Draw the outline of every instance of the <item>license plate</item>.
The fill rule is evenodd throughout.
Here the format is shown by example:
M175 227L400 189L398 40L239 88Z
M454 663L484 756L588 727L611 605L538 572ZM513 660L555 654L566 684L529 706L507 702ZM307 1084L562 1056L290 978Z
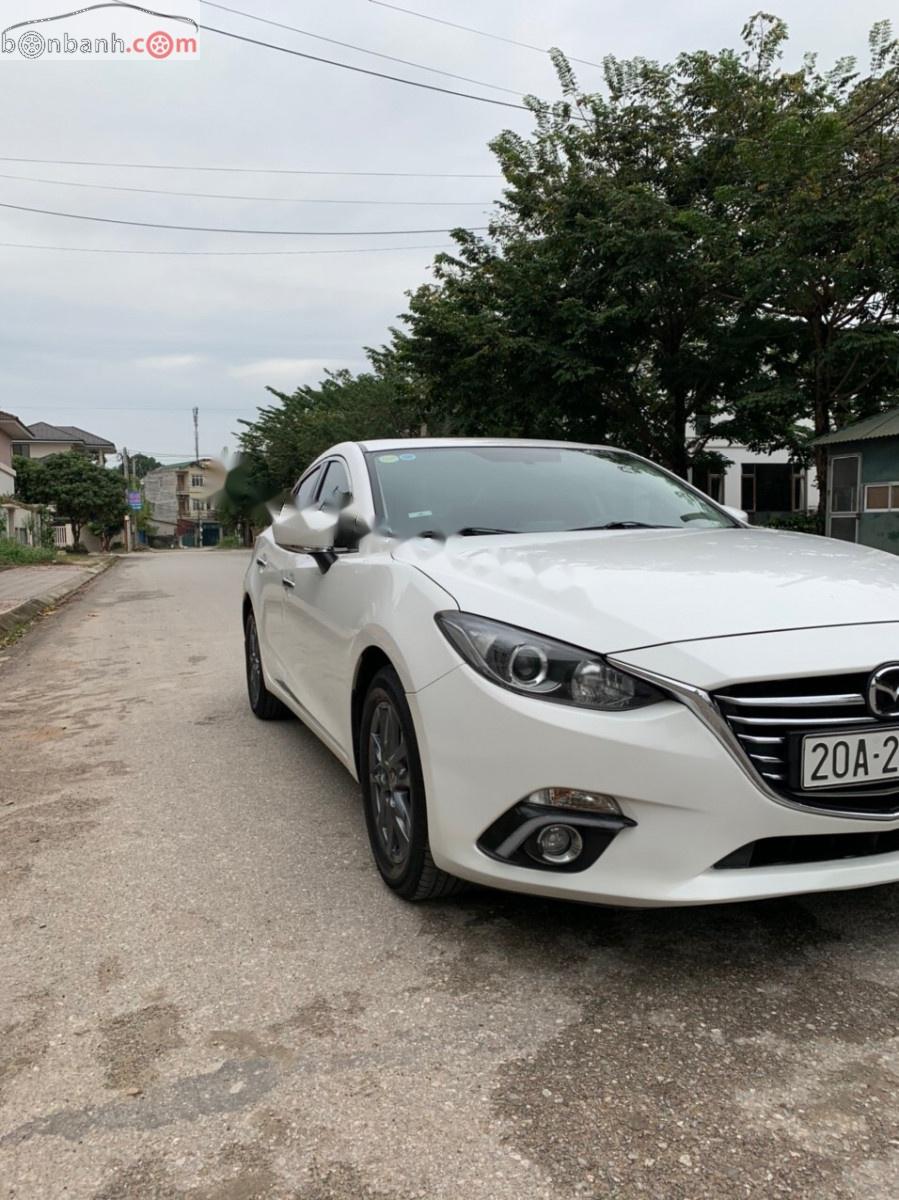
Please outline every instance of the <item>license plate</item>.
M802 788L807 790L838 785L851 786L899 779L899 726L856 733L804 735L802 747Z

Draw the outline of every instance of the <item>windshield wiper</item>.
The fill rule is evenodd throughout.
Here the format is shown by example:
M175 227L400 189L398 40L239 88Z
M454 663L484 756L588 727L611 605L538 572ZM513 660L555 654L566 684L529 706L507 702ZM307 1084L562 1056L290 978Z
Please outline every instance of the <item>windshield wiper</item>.
M478 526L467 526L456 531L458 536L498 535L505 534L514 534L519 533L522 531L501 528Z
M674 526L648 523L637 521L615 521L602 524L590 525L568 530L569 532L599 530L640 529L674 528Z

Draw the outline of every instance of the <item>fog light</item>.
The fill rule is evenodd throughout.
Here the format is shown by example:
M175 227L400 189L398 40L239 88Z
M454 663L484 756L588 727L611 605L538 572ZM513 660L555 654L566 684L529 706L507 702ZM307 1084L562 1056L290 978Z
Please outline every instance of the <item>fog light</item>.
M620 815L621 809L616 799L612 796L575 789L555 787L542 789L532 793L527 798L527 802L544 806L613 814Z
M535 839L537 851L541 859L554 865L566 864L575 860L583 850L583 841L578 831L572 826L557 824L547 826L540 830Z

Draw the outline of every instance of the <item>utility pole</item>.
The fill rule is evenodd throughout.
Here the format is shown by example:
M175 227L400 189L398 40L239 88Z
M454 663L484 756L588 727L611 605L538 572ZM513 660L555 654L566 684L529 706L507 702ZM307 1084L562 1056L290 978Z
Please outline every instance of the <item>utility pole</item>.
M126 497L131 488L132 484L131 473L131 467L127 447L122 447L122 468L125 481ZM126 552L130 552L133 548L134 540L132 528L132 514L129 507L129 510L125 517L124 527L125 537L125 548Z
M193 407L194 442L195 446L195 465L198 469L200 465L199 452L198 416L199 411L198 407ZM198 508L196 515L196 548L202 548L202 525L201 514Z

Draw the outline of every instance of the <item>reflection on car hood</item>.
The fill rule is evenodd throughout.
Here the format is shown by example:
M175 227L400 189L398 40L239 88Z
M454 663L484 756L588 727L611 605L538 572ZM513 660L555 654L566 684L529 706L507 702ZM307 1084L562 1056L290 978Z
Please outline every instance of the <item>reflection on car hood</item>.
M394 557L417 567L453 596L461 609L508 622L604 653L685 640L809 627L896 620L899 615L899 557L822 537L748 528L704 530L640 530L451 538L446 543L416 538L395 546Z

